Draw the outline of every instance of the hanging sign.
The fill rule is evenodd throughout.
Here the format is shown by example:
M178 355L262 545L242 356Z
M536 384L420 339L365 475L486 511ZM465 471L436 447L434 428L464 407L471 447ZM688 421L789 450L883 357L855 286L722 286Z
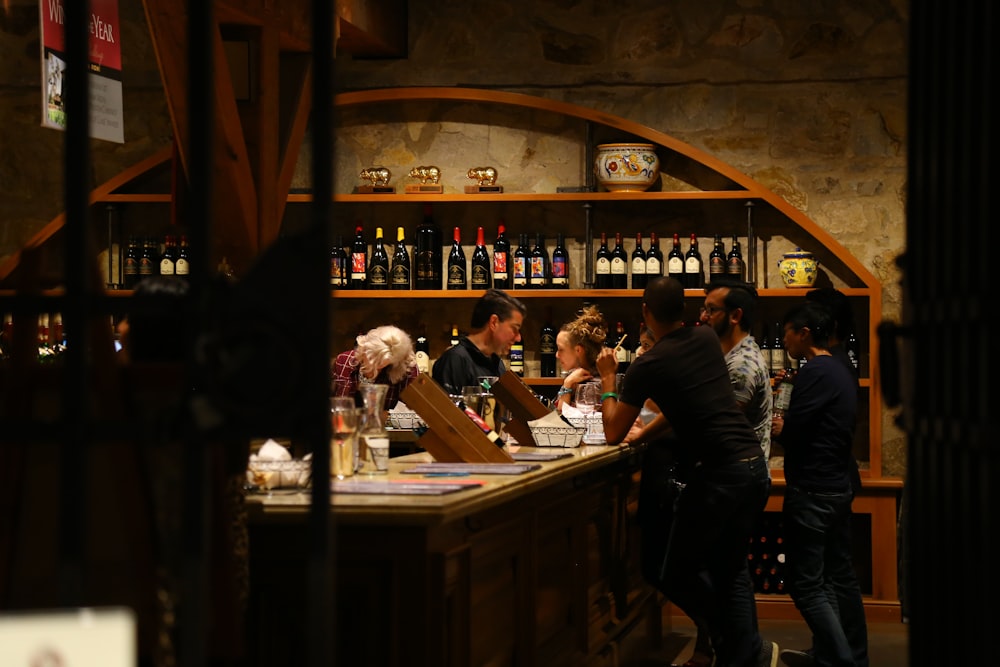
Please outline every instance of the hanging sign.
M89 22L89 53L90 137L124 144L124 133L121 74L120 26L118 11L118 0L91 0ZM64 23L63 0L39 0L40 10L42 78L42 126L65 131L66 121L63 96L66 61L64 42Z

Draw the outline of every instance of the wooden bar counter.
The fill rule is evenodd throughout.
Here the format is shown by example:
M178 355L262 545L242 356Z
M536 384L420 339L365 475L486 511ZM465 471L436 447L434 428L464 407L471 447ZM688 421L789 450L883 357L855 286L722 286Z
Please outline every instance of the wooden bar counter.
M334 524L336 620L334 629L336 665L432 667L482 665L615 665L618 641L644 619L654 642L661 634L659 602L640 576L638 531L635 518L641 450L630 447L584 446L570 449L521 447L520 452L567 453L569 458L543 462L523 461L541 468L519 475L472 474L458 477L431 477L401 472L432 460L426 452L391 459L387 478L356 477L342 482L367 481L447 483L481 481L481 486L443 495L378 495L333 493L330 516ZM249 641L253 664L305 664L305 594L308 494L276 492L273 496L255 495L250 497L251 587Z

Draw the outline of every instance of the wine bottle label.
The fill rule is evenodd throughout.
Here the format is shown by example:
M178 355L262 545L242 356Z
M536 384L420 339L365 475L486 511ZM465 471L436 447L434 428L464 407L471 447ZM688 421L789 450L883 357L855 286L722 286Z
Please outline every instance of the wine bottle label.
M647 263L645 259L641 258L636 258L632 260L632 271L633 275L643 275L646 273L646 269Z
M381 266L373 266L369 276L369 285L373 287L386 287L388 284L388 276L385 268Z
M178 258L175 264L175 275L189 275L189 261L185 258Z
M530 280L532 285L541 286L545 284L545 263L544 258L538 257L532 257L530 261Z
M351 276L352 280L365 280L366 276L366 257L364 253L352 253L351 258Z
M615 347L615 356L616 360L620 363L627 363L630 361L629 356L629 350L623 346Z
M392 267L390 280L393 287L396 288L408 289L410 285L410 268L404 265L398 264Z
M487 266L473 265L470 279L472 288L475 289L488 289L490 285L490 274Z
M465 289L466 285L466 275L465 268L457 265L450 265L448 268L447 285L449 289Z
M620 258L612 258L610 265L610 273L614 275L622 275L626 274L627 270L627 265L625 261Z
M716 275L720 276L726 273L726 265L721 257L711 259L709 267L710 275Z
M657 276L661 275L662 268L659 259L655 258L647 258L645 268L645 274Z
M675 258L668 259L668 270L669 274L680 274L684 272L684 262L679 258Z
M496 252L493 256L493 276L494 280L506 280L508 277L508 270L507 265L508 255L504 252Z
M610 275L611 271L611 262L606 258L598 258L596 262L596 268L595 266L596 273L601 274L605 274Z
M511 345L510 354L510 370L520 376L522 376L524 371L524 352L523 347L519 344Z
M133 257L127 257L124 262L123 270L125 275L138 275L139 268L138 265L138 261Z
M684 269L685 273L700 273L701 269L700 264L696 258L688 258L685 262Z
M556 345L555 336L548 334L540 336L539 349L540 354L555 354L556 350Z
M428 353L425 351L420 350L415 353L415 360L419 372L426 373L430 373L430 359Z
M567 264L566 258L562 257L553 258L552 267L552 286L564 286L568 285Z
M513 271L514 275L513 280L514 287L523 287L527 285L527 263L525 257L515 257L513 261Z

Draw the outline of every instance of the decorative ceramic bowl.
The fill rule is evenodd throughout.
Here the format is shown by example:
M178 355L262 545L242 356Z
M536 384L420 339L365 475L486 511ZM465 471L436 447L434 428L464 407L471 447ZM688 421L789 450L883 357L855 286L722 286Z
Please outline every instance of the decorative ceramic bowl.
M813 286L817 276L818 262L811 253L797 248L792 252L785 253L782 260L778 261L778 267L785 286L789 288L809 288Z
M644 191L659 179L660 162L652 144L639 143L598 144L594 164L595 175L599 184L609 191L615 192Z

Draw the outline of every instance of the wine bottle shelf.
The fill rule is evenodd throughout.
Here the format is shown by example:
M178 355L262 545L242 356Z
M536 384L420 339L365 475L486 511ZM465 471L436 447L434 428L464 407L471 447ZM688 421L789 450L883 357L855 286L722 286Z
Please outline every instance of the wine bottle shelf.
M473 300L483 295L483 290L349 290L340 289L330 291L333 298L356 299L464 299ZM580 298L585 299L633 297L641 298L644 291L637 289L514 289L506 291L520 299ZM807 290L780 288L765 288L757 291L761 298L786 298L801 299ZM869 296L872 291L868 288L840 288L841 292L848 296ZM704 298L704 292L699 289L687 289L684 294L688 298Z

